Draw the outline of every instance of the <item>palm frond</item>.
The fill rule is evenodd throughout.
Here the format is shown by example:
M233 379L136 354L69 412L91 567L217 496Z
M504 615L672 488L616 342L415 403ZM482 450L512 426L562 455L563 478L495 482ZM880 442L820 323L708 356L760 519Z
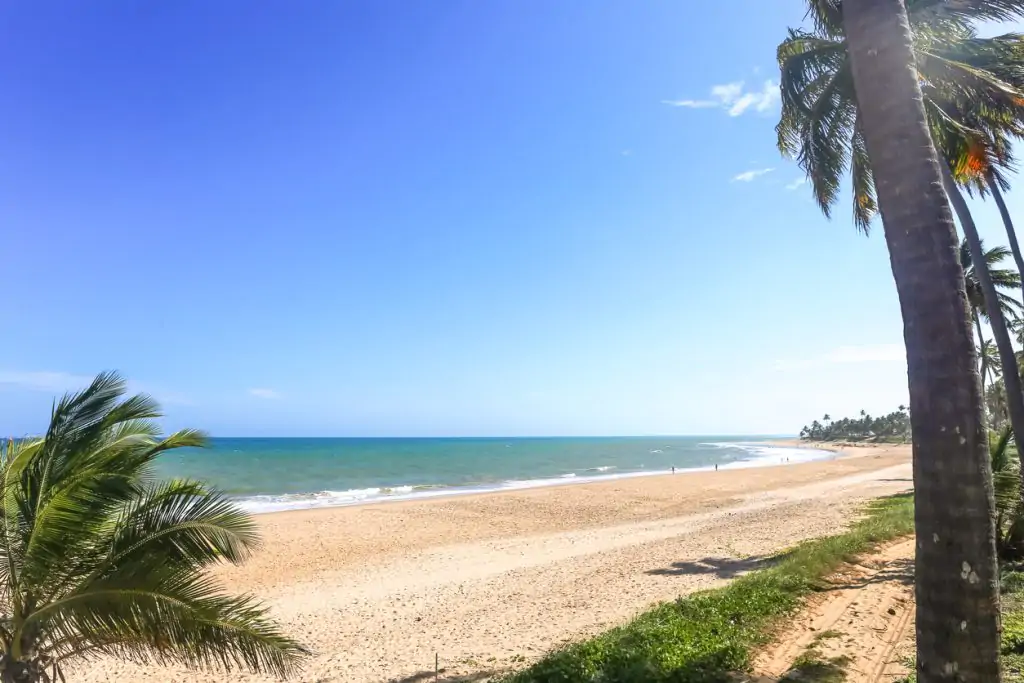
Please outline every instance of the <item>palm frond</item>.
M808 0L808 7L807 16L813 23L815 30L827 35L841 35L843 31L842 6L841 0Z
M791 30L788 38L779 46L778 53L781 75L780 84L782 111L777 129L778 145L783 154L794 156L809 179L817 204L828 217L837 199L842 177L849 165L855 131L856 110L850 98L852 78L844 44Z
M968 192L986 194L990 178L998 187L1008 188L1007 175L1014 167L1010 138L1024 137L1024 38L1013 33L991 38L977 38L972 22L979 18L1018 13L1024 1L1001 0L991 5L980 0L908 0L907 4L922 91L933 141L954 172L954 177ZM877 209L868 155L858 128L857 105L843 28L841 0L810 0L808 13L815 31L791 30L778 49L782 110L776 130L780 152L797 161L809 180L818 206L829 217L845 173L851 173L854 196L854 221L857 228L866 231Z
M252 596L225 597L210 580L179 580L175 576L149 576L152 587L111 587L73 595L43 607L31 616L25 626L47 632L53 644L52 650L58 659L91 651L130 658L136 661L183 665L192 668L232 671L239 668L284 677L293 674L308 650L284 634L267 618L265 609Z
M990 449L993 472L999 472L1004 471L1010 463L1010 457L1009 448L1013 435L1012 429L1006 426L998 435L998 437L990 442Z
M853 189L854 219L855 227L866 235L870 230L870 224L878 211L873 174L859 117L858 117L851 142L851 158L850 169Z
M138 562L159 561L198 568L222 560L237 564L243 562L260 543L253 519L218 491L212 491L198 481L172 480L153 487L131 502L123 511L109 540L109 555L98 575L100 579L110 571L123 571L122 567L131 569Z
M0 449L0 594L0 643L9 658L31 665L99 654L127 657L139 661L178 662L188 666L225 669L242 668L283 676L293 672L306 649L282 633L253 598L224 596L204 571L215 562L242 563L259 544L254 521L223 494L194 481L154 481L152 462L170 449L205 446L204 433L186 429L162 438L154 419L160 415L158 404L145 395L123 398L126 384L116 374L104 373L81 392L67 395L54 405L51 424L43 438L9 442Z
M1009 21L1019 18L1024 18L1024 3L1020 0L906 0L906 7L912 23L932 24L943 19L950 19L966 22L997 21Z

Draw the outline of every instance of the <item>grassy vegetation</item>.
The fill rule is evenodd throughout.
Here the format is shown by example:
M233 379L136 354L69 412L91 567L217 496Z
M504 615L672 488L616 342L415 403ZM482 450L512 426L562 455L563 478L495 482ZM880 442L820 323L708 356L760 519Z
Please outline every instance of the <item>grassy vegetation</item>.
M804 653L794 661L790 670L780 679L778 683L807 683L811 681L815 683L843 683L847 678L846 667L851 661L846 657L824 658L818 650L812 648Z
M1008 683L1024 683L1024 565L1018 564L1004 568L1001 585L1001 598L1003 618L1002 648L1003 664L1003 682Z
M804 543L779 556L772 567L743 576L724 588L698 593L655 607L626 625L552 653L525 670L505 678L503 683L579 683L586 682L617 683L711 683L732 681L734 673L748 669L752 650L766 641L782 619L798 609L804 596L820 587L824 578L845 562L871 549L875 544L913 532L913 503L909 494L877 500L865 509L865 517L846 533Z

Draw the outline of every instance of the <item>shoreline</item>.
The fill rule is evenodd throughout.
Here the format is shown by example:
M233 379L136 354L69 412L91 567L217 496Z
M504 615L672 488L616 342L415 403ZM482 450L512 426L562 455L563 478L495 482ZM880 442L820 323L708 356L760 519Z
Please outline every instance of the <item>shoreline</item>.
M466 676L473 680L520 667L562 644L623 624L652 604L718 585L744 571L751 563L807 539L839 532L855 519L865 500L910 489L910 449L906 445L844 449L833 458L797 464L600 481L571 486L524 489L482 494L270 513L256 517L264 545L245 565L215 567L212 577L229 593L250 593L266 604L285 630L317 653L296 680L305 683L376 683L432 677L435 653L450 680ZM104 681L202 683L226 680L224 675L142 665L105 658L68 667L68 679L91 683ZM244 683L269 683L270 678L237 673L228 677Z
M639 470L605 473L615 467L598 467L600 473L591 475L570 473L557 476L455 486L402 484L373 488L312 493L236 496L235 503L250 514L262 515L305 510L353 507L368 505L494 494L535 489L582 485L639 478L687 475L705 472L741 470L777 466L789 466L829 459L842 452L838 449L822 444L779 439L766 441L709 442L705 445L721 448L736 447L756 448L762 451L751 451L748 458L712 465L652 470ZM786 452L794 449L815 454L806 456L802 453L795 459ZM776 458L785 460L776 463ZM763 452L769 449L776 452Z

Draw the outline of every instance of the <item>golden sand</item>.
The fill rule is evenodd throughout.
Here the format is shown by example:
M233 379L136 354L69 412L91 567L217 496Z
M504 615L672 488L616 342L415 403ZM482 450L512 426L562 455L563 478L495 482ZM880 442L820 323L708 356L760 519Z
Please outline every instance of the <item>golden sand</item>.
M265 601L286 629L316 652L296 680L323 683L427 680L424 671L433 673L436 654L448 680L482 680L486 674L520 666L558 644L620 624L651 604L727 580L745 567L739 560L776 551L803 539L833 533L847 525L864 499L910 489L910 446L875 446L844 449L835 459L795 465L660 476L480 495L260 515L265 547L244 566L219 569L216 573L230 591L255 593ZM133 682L262 681L269 679L241 674L203 674L103 660L75 667L68 680Z

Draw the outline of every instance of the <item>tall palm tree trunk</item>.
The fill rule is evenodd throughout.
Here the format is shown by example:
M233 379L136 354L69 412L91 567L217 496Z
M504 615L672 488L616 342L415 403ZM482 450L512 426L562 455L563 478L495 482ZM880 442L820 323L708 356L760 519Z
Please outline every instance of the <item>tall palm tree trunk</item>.
M987 183L999 210L1007 235L1010 248L1014 258L1017 268L1019 274L1024 278L1024 257L1021 252L1016 236L1014 226L999 187L992 173L990 171L986 177Z
M1014 350L995 286L992 281L985 258L979 234L965 199L956 184L949 168L945 163L940 163L944 187L964 233L982 292L1003 371L1008 411L1015 439L1024 439L1024 396ZM1024 501L1024 468L1021 477L1021 497Z
M903 0L843 0L842 9L856 90L894 277L904 321L912 429L916 535L917 665L919 683L960 682L989 683L1000 680L998 586L995 546L993 488L976 355L954 225L942 184L936 154L928 132Z
M988 358L984 350L985 342L981 325L980 317L975 310L970 314L973 318L977 333L977 348L980 359L981 366L980 370L981 392L983 399L985 395L985 386L988 369ZM983 412L984 410L984 400L983 402Z

